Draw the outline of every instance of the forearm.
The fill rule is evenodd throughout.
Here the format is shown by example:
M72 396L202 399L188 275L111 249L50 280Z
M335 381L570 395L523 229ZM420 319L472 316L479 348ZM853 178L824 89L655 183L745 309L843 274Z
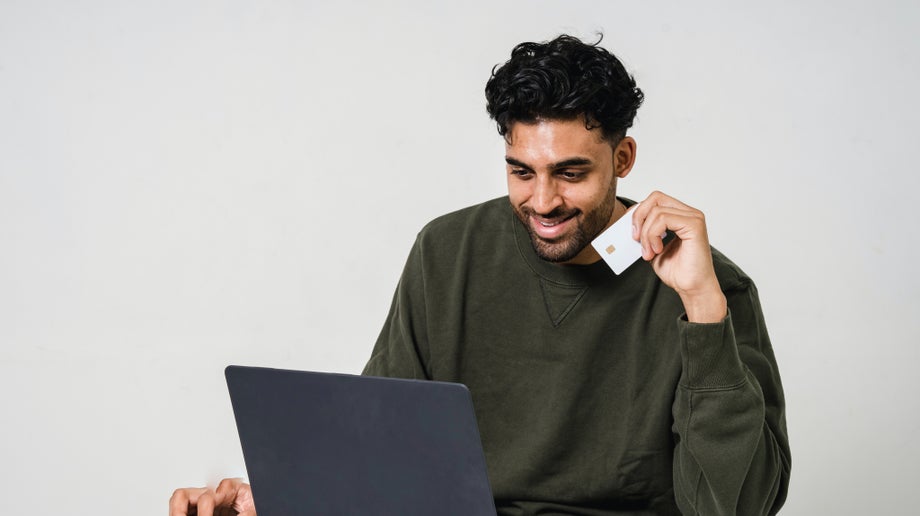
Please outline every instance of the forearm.
M781 399L781 387L764 378L758 378L745 364L751 362L756 370L770 369L770 359L750 348L739 352L730 315L720 322L712 324L696 324L681 322L683 370L673 409L677 443L674 453L674 474L675 496L684 514L772 514L782 505L789 473L788 449L781 406L776 406L772 400ZM761 383L772 392L779 388L779 397L773 393L768 397L774 406L768 406Z

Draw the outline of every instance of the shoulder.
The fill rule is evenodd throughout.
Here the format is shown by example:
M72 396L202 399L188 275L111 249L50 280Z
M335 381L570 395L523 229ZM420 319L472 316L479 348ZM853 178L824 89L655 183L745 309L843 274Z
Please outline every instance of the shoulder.
M737 265L717 249L713 247L711 250L714 268L721 287L723 291L744 290L754 288L753 280Z
M510 206L507 195L462 209L437 217L424 226L419 233L419 241L455 241L481 235L491 234L502 230L511 215Z
M497 260L506 260L516 248L512 226L514 217L507 197L502 197L440 216L425 225L418 234L411 255L429 274L438 274L440 270L446 274L458 274L457 264L462 264L462 270L484 269Z

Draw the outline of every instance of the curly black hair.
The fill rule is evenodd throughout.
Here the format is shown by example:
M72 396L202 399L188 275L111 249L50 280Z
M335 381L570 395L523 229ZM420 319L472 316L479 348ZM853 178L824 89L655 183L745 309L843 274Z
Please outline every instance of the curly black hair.
M518 44L505 64L494 67L485 89L488 113L497 125L499 134L506 137L511 125L516 122L532 123L541 120L569 120L584 116L587 129L601 128L604 138L615 143L624 137L644 99L644 95L617 57L599 46L602 36L593 44L585 43L577 38L563 34L550 41L542 43L527 42Z

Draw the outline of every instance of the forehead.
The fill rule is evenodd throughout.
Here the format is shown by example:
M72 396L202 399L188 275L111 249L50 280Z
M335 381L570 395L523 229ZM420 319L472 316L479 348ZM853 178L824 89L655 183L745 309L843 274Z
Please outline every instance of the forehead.
M531 123L517 122L510 126L506 138L506 155L525 162L552 162L576 156L587 157L596 159L612 153L612 149L599 128L586 129L583 117L570 120L540 120Z

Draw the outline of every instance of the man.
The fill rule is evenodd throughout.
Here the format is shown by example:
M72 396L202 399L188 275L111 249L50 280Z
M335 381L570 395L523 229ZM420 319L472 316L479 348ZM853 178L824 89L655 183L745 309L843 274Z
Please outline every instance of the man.
M754 285L738 267L709 246L703 213L657 191L627 212L633 202L616 197L617 180L628 175L636 157L636 142L626 134L644 97L616 57L601 48L564 35L549 42L518 44L508 62L495 70L486 87L487 109L505 139L509 195L435 219L418 234L396 292L390 312L364 374L464 382L472 392L498 514L773 514L785 500L790 468L782 387ZM633 237L641 243L643 259L620 275L613 275L590 245L592 239L624 215L632 219ZM212 507L237 504L237 509L253 511L248 486L228 479L216 490L178 490L171 501L171 514L183 514L197 502L198 515L209 515ZM661 237L667 229L677 236L666 246Z

